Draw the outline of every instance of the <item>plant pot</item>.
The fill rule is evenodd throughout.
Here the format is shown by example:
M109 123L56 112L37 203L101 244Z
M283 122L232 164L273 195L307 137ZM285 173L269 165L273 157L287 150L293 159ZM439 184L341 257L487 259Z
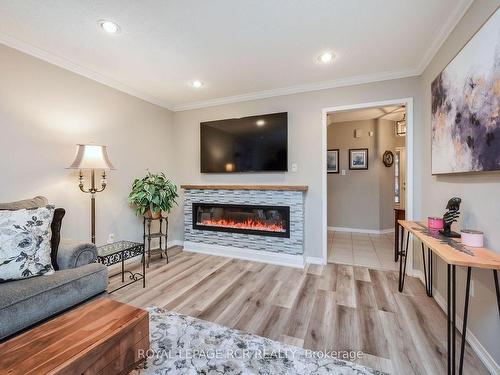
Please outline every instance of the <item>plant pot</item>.
M159 219L161 216L162 212L161 211L157 212L154 212L150 210L149 210L145 213L145 217L147 218L154 219Z

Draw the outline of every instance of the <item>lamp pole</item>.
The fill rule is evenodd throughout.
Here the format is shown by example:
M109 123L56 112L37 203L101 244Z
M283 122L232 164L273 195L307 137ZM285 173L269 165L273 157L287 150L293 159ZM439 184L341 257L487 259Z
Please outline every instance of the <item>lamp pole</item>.
M107 146L99 145L78 144L74 161L67 169L75 169L79 170L79 187L82 192L91 194L91 240L95 245L95 194L103 191L106 187L106 170L113 170L114 168L108 157L107 150ZM86 189L84 187L84 181L83 170L91 170L90 188ZM100 188L96 187L96 183L95 176L96 170L103 170Z
M87 189L84 188L83 175L82 170L80 170L79 175L79 187L82 192L91 194L91 242L95 245L95 194L104 191L106 187L106 173L104 170L102 175L101 186L100 188L96 188L95 179L95 171L93 168L91 171L91 178L90 187Z

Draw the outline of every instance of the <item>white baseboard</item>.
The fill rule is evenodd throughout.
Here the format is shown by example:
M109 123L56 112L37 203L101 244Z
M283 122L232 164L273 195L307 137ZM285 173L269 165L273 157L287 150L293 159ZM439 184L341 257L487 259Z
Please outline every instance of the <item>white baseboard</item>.
M330 227L329 225L328 229L329 231L346 232L360 233L367 234L385 234L392 233L394 232L394 228L384 229L380 230L364 229L357 228L339 227Z
M171 240L173 241L168 241L167 244L167 248L168 248L175 246L183 246L184 242L185 241L179 240Z
M467 327L466 337L466 341L468 342L472 349L488 370L492 374L500 374L500 367L489 353L471 331ZM445 298L433 287L433 297L440 308L447 314L447 302ZM425 285L424 275L422 271L418 270L414 270L413 274ZM456 316L457 330L462 334L462 327L463 321L457 314Z
M240 248L228 246L222 246L184 241L184 251L208 254L254 261L267 263L298 268L304 268L304 259L303 255L293 255L282 253L278 253Z
M305 262L311 264L321 265L325 265L326 263L322 257L312 257L306 256L305 258Z

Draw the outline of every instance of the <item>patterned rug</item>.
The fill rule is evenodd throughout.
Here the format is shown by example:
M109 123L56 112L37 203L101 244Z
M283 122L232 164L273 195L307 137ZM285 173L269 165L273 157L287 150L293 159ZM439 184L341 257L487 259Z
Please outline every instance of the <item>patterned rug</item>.
M149 351L144 353L142 357L147 359L137 371L140 375L181 374L270 374L323 374L346 375L384 374L376 370L349 362L330 357L326 358L324 353L305 350L294 346L284 344L259 336L232 329L213 323L171 312L160 308L150 308L150 327L151 347Z

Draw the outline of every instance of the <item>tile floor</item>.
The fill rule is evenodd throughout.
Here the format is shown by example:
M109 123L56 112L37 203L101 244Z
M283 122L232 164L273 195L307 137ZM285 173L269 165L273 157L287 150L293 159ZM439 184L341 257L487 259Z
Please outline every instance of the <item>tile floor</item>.
M328 262L342 264L367 267L388 270L397 270L398 263L394 262L394 233L386 234L369 234L344 232L328 231Z

